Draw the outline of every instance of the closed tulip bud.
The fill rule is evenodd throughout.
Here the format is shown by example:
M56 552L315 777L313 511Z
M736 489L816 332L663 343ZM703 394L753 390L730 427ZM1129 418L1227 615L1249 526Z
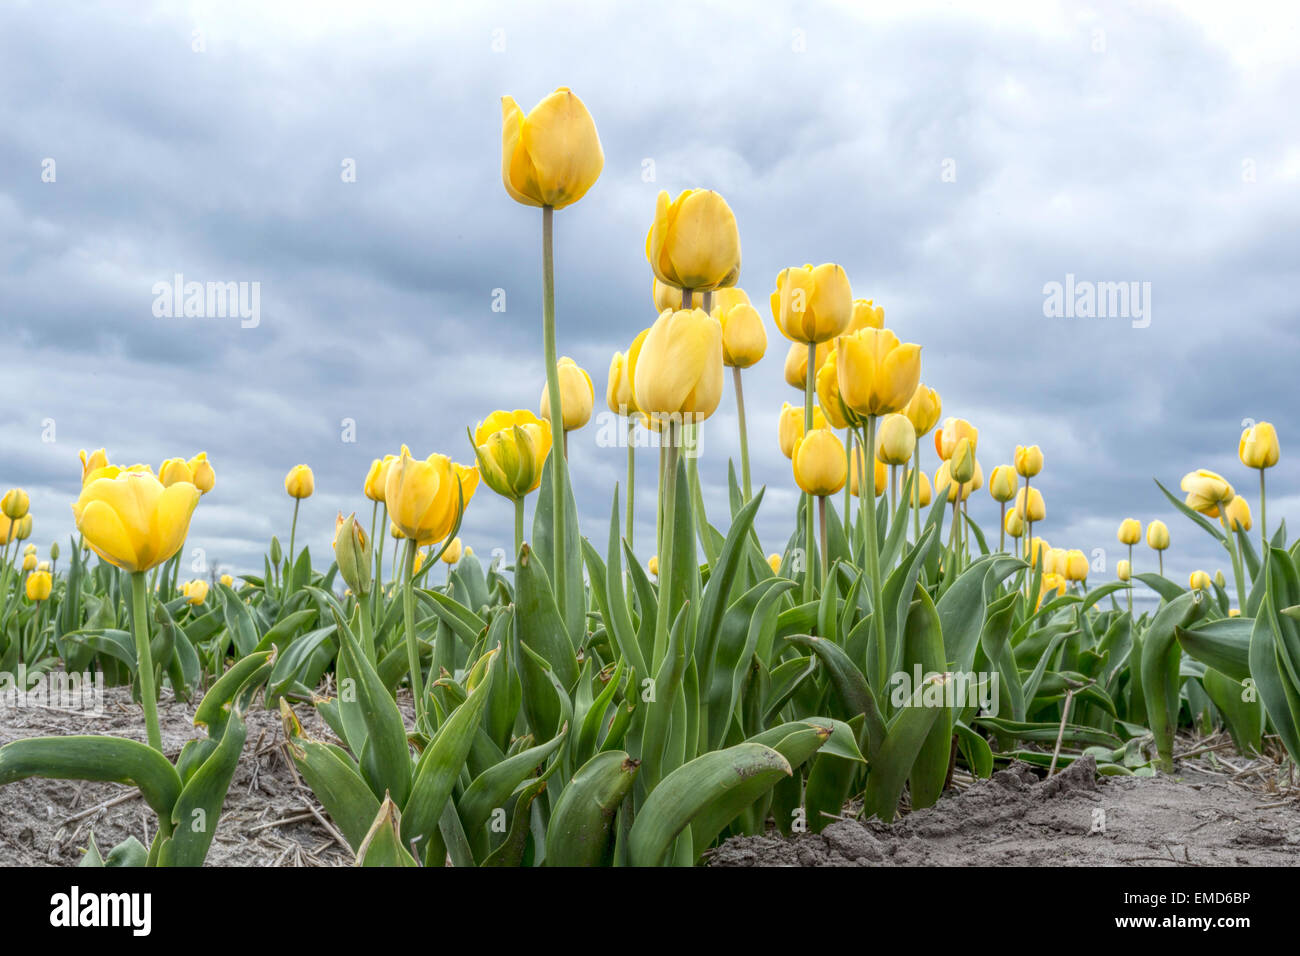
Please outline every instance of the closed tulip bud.
M1137 519L1129 518L1125 518L1121 523L1118 529L1117 534L1118 541L1122 544L1131 546L1138 543L1141 539L1142 530L1140 523Z
M1261 422L1244 430L1239 441L1239 458L1246 467L1262 470L1275 466L1279 460L1280 452L1278 437L1274 426L1267 422Z
M179 482L187 482L195 485L193 473L187 461L181 458L171 458L162 462L158 472L158 476L164 487L168 487Z
M1154 520L1148 524L1146 534L1147 546L1154 550L1163 551L1171 545L1167 526L1161 520Z
M865 328L884 329L884 307L874 305L873 300L867 299L853 299L851 317L846 333L852 334Z
M1015 469L1020 476L1032 478L1041 472L1043 465L1043 454L1040 447L1036 445L1028 446L1018 446L1015 452L1014 459Z
M544 99L526 116L511 96L502 97L502 178L507 193L521 204L561 209L580 200L597 180L603 168L603 153L593 119L580 99L567 88L561 87Z
M561 406L564 431L572 431L583 427L591 418L594 402L594 388L589 375L568 356L559 358L557 368L561 397ZM540 417L549 421L551 417L548 390L544 385L540 400Z
M1023 520L1017 511L1013 509L1006 513L1004 524L1004 528L1007 535L1013 538L1020 538L1024 531L1024 524Z
M1017 494L1015 508L1022 518L1030 522L1038 522L1045 519L1045 501L1038 488L1029 487L1027 514L1026 510L1026 489L1021 488Z
M792 458L795 446L804 435L805 417L805 408L801 406L793 406L788 401L783 405L778 421L778 437L780 450L788 458ZM813 429L825 429L828 421L820 408L814 407L813 416Z
M773 553L768 555L767 562L769 566L774 574L779 574L782 562L781 554Z
M27 579L25 587L27 596L30 601L37 602L47 600L50 596L52 590L53 582L50 574L45 571L39 571L34 573Z
M647 568L650 575L658 577L659 568L659 562L656 554L655 556L651 556L647 564Z
M778 329L792 341L806 344L827 342L845 332L852 318L853 308L851 288L844 270L837 264L827 263L815 267L808 265L784 269L777 277L777 287L770 297L771 310Z
M950 462L945 461L941 463L934 476L934 486L935 492L946 496L949 503L953 503L959 500L964 501L968 499L971 491L969 484L955 481L952 476Z
M188 465L193 476L193 482L202 495L212 490L215 485L215 472L207 457L206 452L200 452L188 461Z
M919 384L921 346L911 343L901 343L891 330L867 328L852 335L844 336L837 344L839 382L841 395L845 404L859 415L883 415L900 411L908 405Z
M552 434L549 420L535 416L527 410L503 411L495 411L479 424L472 438L480 474L485 484L500 495L517 501L537 488L540 483L544 463L552 448Z
M455 463L445 455L433 454L422 460L413 458L405 444L398 459L390 468L386 479L385 500L393 523L406 538L415 540L419 547L442 541L452 530L477 489L479 478L479 469Z
M422 550L418 550L414 557L412 572L413 574L419 572L423 566L427 554Z
M722 329L723 354L724 366L743 369L751 367L764 357L767 345L767 338L761 316L740 289L719 289L715 296L712 314L718 319ZM737 295L728 296L729 292Z
M861 449L856 443L852 451L849 477L850 493L856 497L861 497L860 478L865 480L865 473L862 463ZM887 470L885 465L873 456L873 478L875 496L878 498L885 494L887 482Z
M665 309L675 311L684 307L684 292L680 287L662 282L655 276L652 280L652 297L656 315L662 313ZM704 293L700 291L692 291L688 308L703 308L703 299Z
M924 471L920 471L917 475L917 479L919 486L917 493L913 496L921 508L930 505L932 498L932 491L930 479ZM905 475L905 479L912 476L913 470L909 469Z
M6 492L0 500L0 510L5 516L14 521L20 520L27 515L30 505L29 495L22 488L13 488Z
M1044 573L1064 576L1065 572L1068 552L1062 548L1049 548L1044 552L1043 561Z
M337 517L332 545L340 575L356 595L367 595L371 590L373 561L371 546L354 513L344 518L340 512Z
M990 474L989 485L989 493L994 500L1003 503L1009 502L1016 496L1018 483L1016 474L1013 466L1004 464L995 467Z
M282 547L277 536L273 536L270 543L269 556L274 567L281 563L283 556Z
M847 465L844 445L832 430L826 429L815 429L798 441L793 450L792 460L794 476L797 484L807 494L823 497L837 493L843 488L847 477Z
M637 407L644 413L663 419L681 417L688 421L698 423L708 418L716 409L721 399L723 376L721 325L701 309L662 313L652 326L643 344L635 367L633 383Z
M461 559L464 549L460 537L455 537L443 552L441 556L441 560L448 565L454 565Z
M1234 489L1220 474L1204 469L1200 469L1184 476L1180 484L1180 489L1187 493L1185 504L1193 510L1211 517L1219 517L1219 505L1231 501L1235 494Z
M60 548L59 543L56 541L51 543L49 550L50 560L57 561L60 555Z
M28 513L15 522L15 536L17 540L26 540L31 536L33 524L32 514Z
M1196 570L1189 576L1189 588L1192 590L1199 590L1208 591L1211 586L1211 579L1207 572L1203 570Z
M902 412L910 421L918 438L922 437L935 427L940 417L942 409L941 397L936 390L923 384L919 384Z
M284 482L286 492L295 499L304 499L310 497L314 491L314 476L310 467L304 464L300 464L293 467L286 475Z
M949 417L944 420L942 427L935 432L935 448L941 459L947 461L952 457L959 442L964 439L969 441L973 452L978 446L978 429L966 420L953 417Z
M79 452L83 470L83 486L95 477L99 477L98 472L109 467L109 463L105 449L102 448L92 453L88 453L84 449Z
M34 553L24 555L22 566L22 571L27 572L35 570L38 562L37 555Z
M741 257L738 227L733 213L721 195L711 190L687 189L671 200L667 191L660 190L657 198L654 219L646 238L645 255L657 279L682 289L711 290L734 285L740 272Z
M1131 562L1126 559L1122 559L1117 562L1117 577L1119 581L1128 582L1131 578Z
M1221 569L1216 571L1213 578L1214 583L1220 588L1224 588L1226 585L1226 579Z
M220 576L219 583L224 586L229 587L233 587L234 583L233 577L229 574L224 574Z
M947 463L953 480L959 483L965 484L972 481L975 473L975 459L974 448L968 438L962 438L957 443L952 454Z
M881 421L877 432L876 457L886 465L902 465L910 461L916 447L916 435L910 420L904 415L896 413L887 416Z
M41 572L50 572L50 561L40 561L37 565L36 571Z
M788 349L784 369L784 376L786 383L800 392L804 392L806 385L808 350L806 344L792 343ZM815 360L814 377L822 369L834 350L831 342L817 344L815 351Z
M637 413L631 378L627 362L627 356L621 352L615 352L612 358L608 374L606 395L607 407L615 414L629 417Z
M1231 531L1250 531L1252 527L1252 522L1250 506L1246 499L1240 495L1236 495L1226 507L1226 515Z
M34 544L29 544L24 547L23 552L24 556L29 554L34 555L37 553L37 546Z
M192 514L200 496L197 488L191 483L181 481L166 488L152 473L127 471L112 478L98 478L85 487L72 507L77 528L95 553L108 562L130 572L147 571L175 555L186 539Z
M207 581L200 579L196 579L182 584L182 593L190 605L200 605L204 603L209 592L209 585Z
M396 459L396 455L385 455L382 459L377 458L372 460L363 485L363 491L367 498L376 502L382 502L384 498L384 489L388 466Z
M1081 582L1087 579L1089 568L1089 563L1082 550L1072 549L1067 552L1065 560L1065 577L1070 581Z

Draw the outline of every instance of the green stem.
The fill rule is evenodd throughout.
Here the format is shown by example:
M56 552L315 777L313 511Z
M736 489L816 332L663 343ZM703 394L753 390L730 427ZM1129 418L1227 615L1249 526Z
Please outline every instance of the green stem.
M374 636L374 625L371 617L372 611L369 593L363 593L357 595L360 612L363 646L371 664L377 664L376 648Z
M823 574L827 574L828 564L827 514L827 496L819 496L817 500L820 535L820 548L821 566L823 570Z
M1006 502L1001 502L1000 527L999 553L1005 551L1005 530Z
M913 498L914 542L920 542L920 500L919 489L923 473L920 460L921 452L921 445L918 440L913 461L914 476L913 481Z
M1225 532L1228 548L1231 558L1235 584L1238 597L1238 606L1241 613L1245 613L1246 604L1241 559L1234 532L1228 519L1226 503L1221 503L1219 507L1221 521Z
M296 525L298 520L301 498L295 498L293 518L291 526L291 534L287 568L285 573L284 586L282 594L282 601L292 591L293 581L295 538L296 540Z
M628 443L627 454L627 463L625 535L629 548L634 548L635 492L635 446L634 441L636 424L634 418L628 417L627 436Z
M1260 477L1260 527L1262 556L1267 556L1269 547L1266 530L1266 506L1265 483L1265 469L1259 469Z
M524 532L524 498L520 497L514 500L514 560L517 561L522 548Z
M806 565L803 592L805 603L813 600L813 584L814 512L812 495L805 495L805 533L804 540ZM808 436L813 429L814 415L813 398L814 394L816 347L815 343L807 343L807 364L805 380L804 436Z
M148 744L162 754L162 747L154 679L154 670L149 641L148 614L148 587L145 573L141 571L132 572L133 625L137 654L137 674L146 723Z
M846 479L843 493L844 499L843 507L844 511L843 518L845 541L849 544L850 554L852 553L851 540L851 496L853 460L852 453L854 438L854 431L851 426L845 429L845 438Z
M873 616L876 635L876 660L874 689L878 699L883 699L888 679L888 651L886 644L884 621L883 594L879 562L875 497L875 474L874 461L869 464L865 461L869 454L874 457L875 440L878 415L869 415L867 419L867 432L862 455L865 468L866 534L866 560L871 589Z
M671 599L674 583L673 576L675 537L675 514L677 489L678 451L676 444L676 423L670 420L665 426L668 442L664 457L665 480L663 487L661 549L659 553L659 606L656 622L653 668L657 669L667 651L670 627Z
M1130 543L1128 546L1128 552L1129 574L1131 579L1133 570L1132 563L1133 547ZM1127 596L1128 611L1131 618L1132 612L1132 589L1130 585Z
M369 605L372 618L372 625L377 626L377 605L382 603L382 578L380 574L380 565L382 561L382 542L375 538L375 532L380 502L374 501L372 508L372 514L371 533L369 541L375 556L374 576L372 590L378 594L379 600Z
M404 577L403 606L407 648L408 666L414 700L417 726L423 721L425 709L423 697L423 685L418 644L416 634L414 615L414 562L418 543L413 539L408 539L405 556Z
M751 473L749 457L746 421L741 369L733 366L733 379L736 396L739 436L742 470L742 488L744 501L748 502L752 496Z
M543 315L544 359L546 368L548 401L553 436L564 436L556 341L553 236L553 207L546 205L543 209ZM552 494L553 536L552 572L555 594L561 619L568 622L566 523L567 464L565 454L552 456Z

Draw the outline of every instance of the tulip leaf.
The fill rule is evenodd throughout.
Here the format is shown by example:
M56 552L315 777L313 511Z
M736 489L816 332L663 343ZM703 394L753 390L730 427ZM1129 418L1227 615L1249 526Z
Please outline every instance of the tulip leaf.
M525 544L521 549L516 566L515 636L525 645L541 655L566 690L574 685L578 672L574 646L557 607L544 566L536 551Z

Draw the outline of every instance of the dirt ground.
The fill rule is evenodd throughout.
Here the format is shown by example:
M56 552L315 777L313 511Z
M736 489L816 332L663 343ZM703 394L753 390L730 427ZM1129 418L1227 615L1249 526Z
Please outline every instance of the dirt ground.
M1272 760L1240 758L1225 737L1180 738L1177 772L1152 778L1095 776L1090 757L1047 779L1021 763L980 782L958 773L955 784L934 807L906 814L893 825L857 822L850 811L819 834L734 838L708 855L709 866L1081 865L1300 865L1300 792ZM255 707L246 715L250 733L208 856L209 866L346 866L354 858L288 760L278 714ZM135 789L124 785L31 778L0 788L0 865L76 866L92 832L102 853L132 834L148 846L156 823ZM36 707L0 709L0 744L24 737L72 733L103 733L144 739L142 712L123 688L108 688L102 717ZM173 759L185 741L204 734L192 725L193 706L166 699L159 706L165 752ZM311 706L294 708L311 737L334 739Z

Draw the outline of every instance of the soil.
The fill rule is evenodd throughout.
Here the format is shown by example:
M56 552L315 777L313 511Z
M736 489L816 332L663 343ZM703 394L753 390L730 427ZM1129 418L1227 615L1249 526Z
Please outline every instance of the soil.
M1218 769L1181 763L1174 774L1151 777L1097 777L1094 759L1086 756L1049 779L1022 762L943 796L935 806L909 813L891 825L862 822L846 814L817 834L801 833L787 839L777 835L732 838L708 855L711 866L1099 866L1292 866L1300 864L1300 792L1280 793L1273 782L1257 783L1264 768L1240 768L1224 759L1212 761ZM1250 775L1252 784L1239 782Z

